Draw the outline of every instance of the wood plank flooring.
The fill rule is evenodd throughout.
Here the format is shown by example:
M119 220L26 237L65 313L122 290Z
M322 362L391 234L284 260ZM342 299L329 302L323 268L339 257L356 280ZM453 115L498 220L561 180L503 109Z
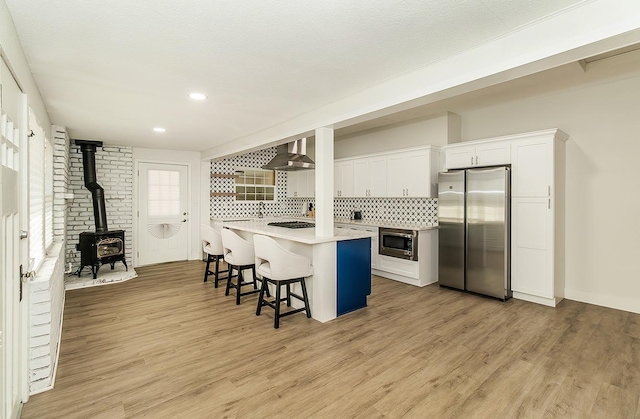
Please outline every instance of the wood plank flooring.
M123 283L67 292L59 366L54 390L31 397L23 411L23 418L334 418L584 418L640 418L640 315L565 300L555 309L515 300L505 303L431 286L418 288L374 276L369 307L322 324L298 314L283 319L279 330L273 329L273 311L264 309L260 318L255 316L256 295L244 297L240 306L220 288L202 282L203 261L173 263L138 269L139 278Z

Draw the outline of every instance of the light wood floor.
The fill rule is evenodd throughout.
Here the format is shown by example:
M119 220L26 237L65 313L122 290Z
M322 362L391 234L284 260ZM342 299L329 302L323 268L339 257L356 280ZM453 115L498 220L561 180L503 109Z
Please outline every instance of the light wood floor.
M322 325L300 313L283 319L279 330L272 329L273 311L265 308L261 317L254 316L257 295L245 297L240 307L220 289L202 281L203 262L174 263L138 269L140 277L124 283L67 292L59 367L54 390L32 397L23 410L23 418L266 418L430 418L455 417L470 418L561 417L640 418L640 315L569 301L554 309L515 300L506 303L429 286L422 289L375 277L369 307Z

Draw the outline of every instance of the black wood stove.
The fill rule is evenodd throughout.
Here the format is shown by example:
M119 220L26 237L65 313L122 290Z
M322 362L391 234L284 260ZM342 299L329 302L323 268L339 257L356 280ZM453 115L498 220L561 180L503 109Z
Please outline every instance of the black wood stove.
M89 266L92 270L93 278L96 279L98 270L102 264L110 264L113 271L115 262L122 262L128 271L128 268L125 257L125 234L124 230L114 230L106 232L84 232L80 234L79 241L77 248L81 253L81 264L77 272L78 277L85 266Z
M108 230L104 189L97 183L95 159L96 147L102 146L102 142L94 141L76 140L75 143L80 146L83 156L84 182L87 189L92 192L92 197L96 230L95 232L84 232L80 234L79 242L75 249L81 252L81 264L76 272L79 277L85 265L91 267L93 278L96 279L99 268L104 264L110 264L112 271L116 262L122 262L128 271L125 256L125 235L123 230Z

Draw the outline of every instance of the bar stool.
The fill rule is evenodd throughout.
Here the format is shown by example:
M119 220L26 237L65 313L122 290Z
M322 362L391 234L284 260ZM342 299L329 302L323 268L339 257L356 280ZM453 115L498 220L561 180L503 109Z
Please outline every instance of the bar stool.
M214 275L214 287L218 289L218 281L228 279L228 277L220 277L219 264L223 258L224 252L222 242L221 234L210 226L203 224L201 226L201 234L203 245L203 250L207 255L206 266L204 276L204 282L208 282L208 275ZM210 263L215 261L215 271L210 271Z
M228 279L227 281L225 295L229 295L230 288L236 288L236 305L240 305L240 297L251 294L260 292L257 287L255 265L255 256L253 244L245 240L229 229L223 228L221 232L224 255L224 259L228 265ZM252 281L244 281L242 272L248 269L252 269ZM235 283L231 281L233 269L238 271L237 279ZM253 285L253 290L244 292L241 291L242 286Z
M267 236L257 234L253 236L255 249L255 266L257 272L263 279L256 311L256 316L260 315L262 307L266 305L275 310L274 323L274 328L279 329L280 318L304 311L307 317L311 319L311 314L305 282L305 277L313 275L313 269L308 258L285 249L275 240ZM304 307L288 311L284 313L280 313L280 302L286 302L287 306L291 308L291 297L296 298L304 303ZM271 301L265 300L264 296L265 290L269 297L268 282L276 286L275 300ZM300 296L290 291L293 283L300 283L303 295ZM286 285L286 297L281 298L281 285Z

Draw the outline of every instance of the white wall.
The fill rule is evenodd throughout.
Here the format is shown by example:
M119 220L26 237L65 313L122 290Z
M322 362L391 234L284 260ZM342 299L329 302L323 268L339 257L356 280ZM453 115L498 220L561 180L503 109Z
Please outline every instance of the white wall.
M44 102L36 85L27 62L15 29L12 18L4 1L0 1L0 47L4 56L8 59L10 67L23 91L23 93L27 93L29 104L33 110L45 131L47 138L52 138L51 133L51 122L47 113Z
M582 75L578 74L574 77L584 77L586 84L548 92L537 96L531 95L462 113L463 141L556 127L571 135L566 148L566 298L598 304L640 313L640 282L638 278L638 257L640 253L640 198L638 183L640 176L640 70L615 76L597 77L599 69L595 66Z
M455 142L459 140L460 136L459 116L454 114L445 112L440 114L351 134L341 136L336 139L334 151L336 159L356 156L364 154L383 152L425 145L443 146L450 142Z
M202 176L200 153L196 152L139 148L133 148L133 156L134 166L140 162L171 163L189 164L190 185L189 183L190 211L189 217L190 225L189 260L196 260L202 258L202 252L200 235L199 228L200 230L202 203L202 196L203 189L201 188ZM134 183L134 215L137 210L137 190L135 180ZM138 218L134 217L134 246L137 245L136 231Z

